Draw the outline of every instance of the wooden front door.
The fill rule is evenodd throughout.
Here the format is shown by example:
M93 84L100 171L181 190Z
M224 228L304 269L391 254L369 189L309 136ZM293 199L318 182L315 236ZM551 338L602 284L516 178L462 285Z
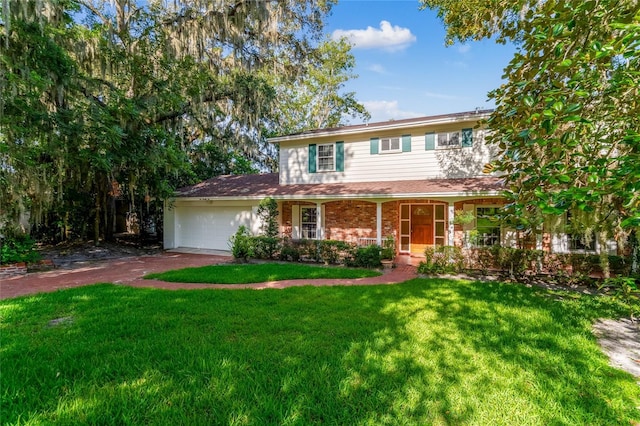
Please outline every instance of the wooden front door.
M433 210L433 205L411 205L411 252L422 254L427 246L432 246L434 242L434 234L433 225L434 221Z

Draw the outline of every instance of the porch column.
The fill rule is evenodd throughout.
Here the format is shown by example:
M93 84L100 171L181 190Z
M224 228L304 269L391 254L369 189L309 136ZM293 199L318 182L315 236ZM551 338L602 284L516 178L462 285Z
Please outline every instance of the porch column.
M382 202L376 202L376 231L377 238L376 236L377 241L376 242L378 246L381 246L382 244Z
M316 240L320 240L324 239L323 233L322 212L322 204L318 202L316 204L316 215L317 219L316 234Z
M448 207L448 245L453 246L454 244L454 223L455 211L454 204L453 202L449 202Z

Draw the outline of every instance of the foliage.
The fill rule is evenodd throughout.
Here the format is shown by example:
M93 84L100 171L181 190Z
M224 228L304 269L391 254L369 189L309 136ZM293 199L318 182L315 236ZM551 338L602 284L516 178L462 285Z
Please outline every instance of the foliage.
M450 246L438 246L434 247L427 247L424 252L425 256L425 261L420 262L418 268L418 272L422 274L446 274L463 272L464 266L464 257L462 249L460 247Z
M31 237L27 234L7 228L2 229L4 230L0 230L0 264L4 264L19 263L23 262L28 263L34 263L42 258L35 248L35 243Z
M144 277L148 279L155 279L170 282L224 284L236 284L259 283L287 280L308 279L348 279L370 277L379 275L379 273L364 269L355 269L351 268L318 266L303 264L275 263L262 263L258 264L212 265L201 267L196 267L151 274Z
M250 238L251 244L253 248L253 252L252 257L260 259L275 259L278 255L278 251L281 250L280 245L280 239L275 237L261 236L252 236L248 238Z
M246 261L255 255L255 247L254 240L246 226L241 225L236 232L230 239L230 245L232 256L237 260L241 260Z
M351 257L346 260L347 266L369 268L377 268L381 266L381 247L377 245L370 245L363 247L357 247L353 252Z
M335 42L321 43L323 17L330 11L333 1L287 0L274 2L238 1L211 1L46 0L18 2L0 1L0 63L0 109L0 210L3 220L16 221L22 211L29 211L39 233L57 239L75 238L111 239L115 226L118 203L129 207L129 214L137 214L139 224L149 223L148 210L159 211L165 198L172 196L175 188L220 174L274 170L277 166L275 146L266 142L265 136L299 125L295 117L285 126L280 121L281 93L294 85L317 80L320 96L298 102L297 107L311 114L303 119L313 121L318 114L323 122L350 111L364 111L351 94L338 94L354 62L347 48L333 49Z
M162 291L118 285L96 285L27 297L0 301L2 320L2 420L8 424L315 424L350 425L403 423L416 425L449 424L499 425L584 424L595 425L632 424L640 421L637 379L609 365L590 330L597 318L615 318L626 311L607 297L544 290L500 283L419 278L399 285L323 287L307 286L276 291Z
M620 300L628 307L631 318L634 318L640 314L640 287L638 286L639 278L629 277L618 276L620 277L607 278L599 285L599 289L604 289L616 299Z
M498 40L516 40L520 48L504 72L509 81L489 94L497 106L488 123L493 131L487 140L500 150L494 167L506 178L509 221L531 230L538 230L547 215L558 216L572 211L579 227L591 231L602 246L613 236L622 247L629 232L640 224L640 95L640 10L636 0L605 0L596 2L587 0L551 1L523 0L499 3L474 0L466 2L452 2L445 0L422 0L423 6L436 8L448 27L448 39L461 41L498 35ZM609 275L606 253L602 258L603 274Z
M393 236L390 235L385 238L383 242L382 247L380 254L380 258L383 260L394 260L396 253L396 249L395 240Z
M276 238L279 234L278 214L279 214L277 201L271 197L267 197L260 202L257 210L257 214L261 220L263 234L267 237Z

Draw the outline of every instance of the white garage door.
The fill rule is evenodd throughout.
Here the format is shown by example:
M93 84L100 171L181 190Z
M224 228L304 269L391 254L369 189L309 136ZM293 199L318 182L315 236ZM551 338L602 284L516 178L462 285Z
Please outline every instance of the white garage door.
M250 228L252 213L251 206L241 207L182 207L176 207L176 245L180 247L229 250L229 239L237 230L239 226L244 225Z

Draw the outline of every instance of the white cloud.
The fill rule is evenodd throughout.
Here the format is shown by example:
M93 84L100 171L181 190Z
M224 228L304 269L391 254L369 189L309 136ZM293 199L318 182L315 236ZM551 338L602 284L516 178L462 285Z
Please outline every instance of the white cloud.
M471 47L471 45L467 44L462 44L457 46L457 49L459 53L464 54L470 51Z
M423 116L424 114L419 112L407 111L400 109L399 104L397 100L390 101L378 100L372 101L363 101L362 103L371 115L371 122L386 121L394 119L402 119Z
M382 65L378 64L373 64L368 67L367 68L367 69L376 73L382 74L386 74L388 73L384 67Z
M370 49L381 48L390 51L396 51L403 50L416 41L416 36L411 33L410 29L397 26L392 26L390 22L384 20L380 22L380 29L369 26L365 30L359 29L345 30L337 29L332 34L333 39L347 38L353 44L354 48Z

